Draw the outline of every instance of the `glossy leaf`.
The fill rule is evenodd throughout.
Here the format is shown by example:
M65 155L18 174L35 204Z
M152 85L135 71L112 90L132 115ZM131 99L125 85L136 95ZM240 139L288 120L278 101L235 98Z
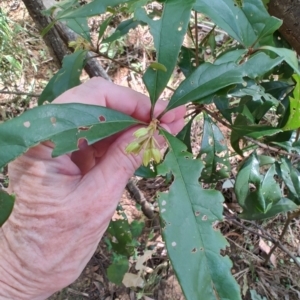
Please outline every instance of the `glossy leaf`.
M201 65L187 78L182 82L174 93L168 105L167 110L174 108L192 101L196 101L201 104L201 99L205 99L205 97L209 96L226 87L235 84L244 84L244 76L253 79L261 76L273 68L281 62L282 62L282 58L272 59L264 53L258 53L252 57L245 63L238 65L234 63L226 63L218 65L207 63ZM256 68L259 64L260 68Z
M157 167L160 175L164 175L170 172L174 175L174 180L170 188L169 193L160 193L158 200L163 227L162 232L167 248L169 256L186 299L201 299L214 300L221 299L240 300L239 287L232 276L230 271L232 264L227 256L222 256L219 251L229 245L219 231L214 229L213 223L218 220L222 220L222 203L224 199L220 193L214 190L204 190L198 182L198 178L201 172L203 165L200 160L194 159L190 153L186 152L186 146L179 140L166 132L162 132L169 144L169 150L163 163Z
M283 128L283 130L294 130L299 128L300 126L300 76L298 75L294 75L293 77L296 82L296 85L294 89L293 94L294 97L289 97L290 105L290 114L287 122Z
M271 127L272 126L254 124L254 117L246 106L244 106L243 111L239 114L237 116L232 127L232 130L230 138L231 144L233 148L238 154L243 155L242 151L241 151L239 143L240 139L246 136L256 139L274 135L283 131L279 128Z
M186 145L187 149L188 152L192 153L191 138L191 130L194 118L193 116L183 128L177 135L176 137L179 139Z
M132 19L128 19L119 24L114 33L110 36L102 41L102 43L110 43L114 41L127 34L130 30L135 28L139 25L144 25L144 23L143 22Z
M76 86L80 84L80 76L85 63L85 60L87 51L83 50L79 50L69 55L65 56L62 63L62 67L51 79L43 91L38 101L39 106L46 101L51 102L60 95L71 88Z
M150 31L154 39L154 44L156 51L156 61L166 67L166 73L159 70L155 70L151 67L147 69L146 73L144 74L143 79L149 93L152 105L153 107L166 86L172 74L176 64L178 56L187 28L190 18L191 10L195 0L187 0L183 1L177 0L165 0L163 11L161 18L158 20L151 19L146 13L144 9L138 9L135 14L135 18L148 24L150 28Z
M277 54L280 58L281 56L285 62L299 75L300 75L298 60L295 52L289 49L284 48L280 48L269 46L264 46L259 49L269 50Z
M72 104L51 104L38 107L25 112L21 116L5 122L0 125L0 168L4 166L26 151L31 147L36 145L42 141L49 140L53 141L55 145L52 155L57 156L73 151L78 150L78 139L85 139L90 144L112 135L140 122L123 113L99 106L79 104L74 103Z
M285 198L281 198L276 204L272 205L270 209L265 213L258 212L254 212L250 213L244 212L238 215L240 219L256 220L260 220L274 217L275 216L280 213L282 213L294 210L298 208L298 207L292 200Z
M192 72L196 69L195 60L195 51L186 47L182 46L181 49L181 53L180 53L178 65L183 73L185 77L186 77L190 76Z
M243 213L239 217L247 219L262 219L271 217L280 212L279 209L290 210L291 205L290 201L283 199L279 185L273 177L277 174L275 166L273 163L264 176L260 172L259 166L260 162L256 154L252 153L241 165L235 182L235 191L238 202L243 209Z
M101 23L101 24L99 28L98 37L99 41L103 36L107 28L113 17L114 16L111 16L109 17Z
M213 22L224 30L246 48L252 47L259 43L263 45L268 44L272 44L272 34L281 26L282 21L269 15L261 0L245 0L241 1L241 5L237 5L233 0L197 0L194 9L208 16Z
M300 174L298 170L292 166L291 162L286 158L282 158L280 162L278 165L279 169L278 172L280 176L283 180L290 193L289 197L299 205L300 203Z
M14 195L10 195L6 192L4 190L0 189L0 227L2 226L9 217L13 209L14 204L15 200L15 196Z
M143 166L141 166L136 170L134 175L137 176L144 178L155 178L157 175L156 169L154 172L150 167L150 166L145 167L145 166L141 165Z
M216 124L212 121L210 117L204 114L204 125L200 150L198 157L203 162L204 166L201 175L201 181L207 183L211 183L216 182L221 179L228 178L230 173L230 164L228 156L228 149L226 144L226 140L221 131Z

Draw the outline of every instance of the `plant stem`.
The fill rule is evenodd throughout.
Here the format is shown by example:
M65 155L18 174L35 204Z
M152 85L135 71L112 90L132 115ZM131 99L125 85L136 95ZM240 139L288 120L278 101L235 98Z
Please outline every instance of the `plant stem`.
M196 65L198 68L199 64L199 50L198 33L198 14L195 10L194 14L195 18L195 59Z

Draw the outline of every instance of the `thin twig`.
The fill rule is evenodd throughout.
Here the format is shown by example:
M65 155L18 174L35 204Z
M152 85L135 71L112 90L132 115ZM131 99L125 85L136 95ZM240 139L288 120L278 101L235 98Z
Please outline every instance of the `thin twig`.
M279 149L268 145L258 141L252 138L245 136L241 137L250 142L251 142L264 149L275 152L281 155L288 156L288 155L295 158L300 158L300 155L296 153L291 153L284 150ZM204 111L216 120L216 121L220 123L228 128L232 129L232 125L231 125L220 118L216 113L212 112L206 108L204 107L202 107L203 112Z
M40 94L29 93L16 91L4 91L0 90L0 94L18 95L23 95L33 97L40 97Z
M271 256L277 247L281 248L279 244L281 244L282 240L286 233L288 229L290 222L295 218L299 217L300 215L300 209L296 210L298 211L292 212L288 212L288 216L286 221L282 232L276 244L275 242L274 245L268 254L265 261L266 265L269 261ZM300 269L300 263L297 258L293 258L294 262L299 266Z
M196 51L195 56L195 61L197 68L199 65L199 46L198 37L199 39L198 34L198 15L196 10L194 15L195 19L195 53Z
M263 234L262 234L251 229L239 222L236 218L237 217L230 217L226 219L228 220L226 221L230 221L248 231L267 240L271 241L274 245L274 246L271 250L268 255L272 256L271 255L275 249L272 252L272 250L275 246L279 248L284 252L291 258L292 258L295 263L298 267L300 270L300 263L296 257L284 246L282 245L281 241L273 237L265 230L258 225L253 222L245 220L247 222L258 227ZM265 263L269 262L266 259ZM298 212L299 215L300 211L300 209Z

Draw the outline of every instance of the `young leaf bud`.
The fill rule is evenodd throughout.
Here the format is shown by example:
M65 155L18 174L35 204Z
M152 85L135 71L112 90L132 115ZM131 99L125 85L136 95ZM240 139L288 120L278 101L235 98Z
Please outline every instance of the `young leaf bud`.
M150 163L151 159L151 149L146 149L143 155L143 165L146 166Z
M140 152L142 145L141 146L138 142L134 141L128 145L125 149L126 153L129 153L127 154L131 153L138 154Z
M144 127L142 128L141 128L136 131L135 131L133 135L137 138L139 138L148 134L149 129Z
M161 154L159 150L160 149L154 148L149 149L151 150L151 154L153 155L151 155L153 159L156 163L160 163L161 159L162 159Z

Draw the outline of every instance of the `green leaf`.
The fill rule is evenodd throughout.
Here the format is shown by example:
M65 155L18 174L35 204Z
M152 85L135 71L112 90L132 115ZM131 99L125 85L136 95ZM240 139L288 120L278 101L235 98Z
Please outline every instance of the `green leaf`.
M260 220L274 217L275 216L280 213L282 213L294 210L298 208L298 207L294 202L289 199L283 197L280 201L273 205L272 206L266 213L257 212L253 212L249 213L249 212L242 213L238 215L240 219L256 220Z
M189 48L182 46L181 49L181 53L180 53L178 65L183 73L185 77L187 77L196 69L195 58L195 51Z
M140 221L135 220L131 222L130 227L131 233L133 238L137 238L141 235L143 230L145 226L145 223Z
M71 11L67 11L60 14L57 18L58 20L62 20L78 18L84 18L93 16L101 14L106 12L107 7L113 7L120 4L126 3L129 0L95 0L85 5L75 9Z
M9 162L28 150L30 147L34 146L43 141L50 140L54 142L55 146L52 155L57 156L73 151L78 150L78 139L85 139L90 144L112 135L140 122L123 113L99 106L79 104L74 103L72 104L51 104L38 107L27 111L20 116L5 122L0 125L0 168L4 166Z
M269 15L261 0L243 0L241 5L237 5L233 0L197 0L194 9L206 15L217 25L226 31L229 35L235 39L246 48L252 47L259 42L263 45L266 44L273 44L272 39L272 34L281 26L282 21Z
M211 119L207 114L204 114L204 125L201 145L199 154L198 156L204 164L204 167L201 174L201 181L208 183L212 183L217 181L221 179L228 178L231 170L229 161L228 156L228 149L226 144L226 140L221 131L218 127Z
M14 204L15 200L15 196L14 195L10 195L6 192L4 190L0 189L0 227L3 225L10 215L13 209Z
M290 209L290 202L282 199L281 191L277 182L275 181L274 176L277 175L275 166L273 163L264 176L260 174L259 167L260 163L256 154L252 153L242 164L239 169L235 184L235 191L238 202L243 209L243 213L239 217L247 219L262 219L271 217L280 212L278 208L286 209ZM281 203L277 206L275 205L281 201Z
M55 99L60 95L71 88L76 86L80 84L80 76L85 63L85 59L87 51L83 50L79 50L70 55L64 57L62 64L62 68L53 76L43 91L38 101L39 106L46 101L51 102Z
M259 48L263 50L268 50L273 52L277 54L280 58L281 56L285 62L299 75L300 75L298 60L295 52L292 50L284 48L280 48L269 46L264 46Z
M166 86L172 74L177 62L178 56L190 19L191 10L195 0L187 0L183 1L177 0L166 0L164 4L163 12L160 20L153 20L146 14L144 9L138 9L135 14L135 18L148 24L150 28L150 31L153 36L156 50L157 63L164 65L166 69L166 73L159 70L155 70L151 67L147 69L146 73L144 74L143 79L149 93L151 101L153 107L162 92Z
M186 145L187 149L188 152L193 153L192 151L191 140L191 130L193 122L194 119L196 115L195 116L191 118L188 122L179 133L178 133L176 137L179 139Z
M203 64L196 69L191 75L182 82L174 93L166 109L169 110L192 101L196 101L199 103L207 97L228 86L239 83L244 84L244 77L255 79L261 76L273 68L281 62L282 62L282 58L272 59L264 53L258 53L252 57L245 63L238 65L234 63L226 63L218 65L215 65L208 63ZM259 64L260 68L256 68Z
M75 19L70 19L66 20L67 26L75 32L81 36L86 40L91 43L90 30L88 23L86 18L73 18Z
M125 35L129 32L130 29L134 29L135 28L139 25L146 25L142 22L137 20L132 19L128 19L119 24L114 33L110 36L102 41L102 43L110 43L116 40Z
M128 271L129 267L129 262L127 258L121 257L123 258L120 258L109 266L107 270L107 277L109 280L109 281L118 285L121 285L122 283L123 278L125 274Z
M107 230L107 231L111 236L112 237L111 242L112 247L115 252L122 255L129 257L129 256L133 255L134 251L133 239L132 236L129 223L127 217L126 219L111 221Z
M107 28L113 17L114 16L111 16L109 17L101 23L100 27L99 28L98 39L100 40L103 36Z
M210 300L224 299L237 300L241 299L239 287L233 278L230 269L233 266L228 257L220 255L220 250L225 248L228 244L219 231L214 228L213 223L218 220L222 220L222 204L224 199L220 193L214 190L204 190L200 185L198 179L204 165L198 160L193 158L191 154L186 151L186 146L179 140L166 132L160 132L166 139L169 145L169 150L163 163L157 167L160 174L164 175L172 172L174 180L170 188L169 193L160 193L159 200L160 215L162 220L163 227L162 231L164 240L165 240L169 256L186 299L201 299Z
M286 158L281 158L281 160L279 164L278 165L279 169L278 172L280 177L281 177L284 182L290 193L289 197L293 200L298 204L300 204L300 174L298 170L292 166L291 161Z
M143 166L141 166L135 171L134 175L137 176L144 178L155 178L157 175L156 169L154 172L150 167L151 166L146 166L148 167L141 165Z
M300 126L300 76L295 74L293 77L296 82L296 85L294 89L293 94L294 98L290 97L289 96L290 106L290 114L287 122L283 128L281 129L286 130L294 130L299 128Z

